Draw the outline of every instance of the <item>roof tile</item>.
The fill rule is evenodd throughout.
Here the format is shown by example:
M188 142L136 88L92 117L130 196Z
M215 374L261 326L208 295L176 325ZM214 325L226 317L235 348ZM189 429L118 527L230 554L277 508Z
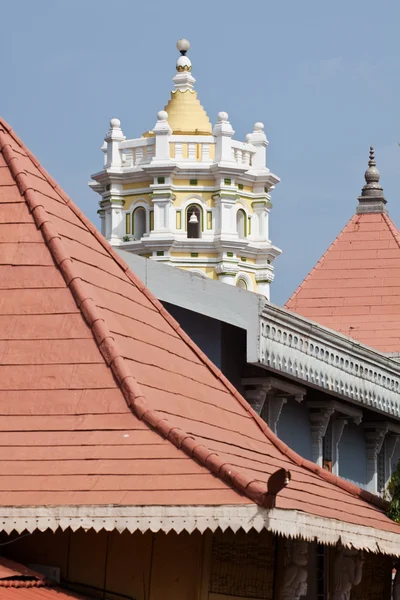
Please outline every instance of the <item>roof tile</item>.
M314 268L287 302L286 308L318 322L384 352L395 352L400 350L398 330L400 326L400 278L397 274L400 268L400 235L396 227L386 214L355 214ZM382 317L388 326L382 331L380 318ZM373 321L365 317L369 315L374 315Z
M278 496L278 506L374 526L398 533L400 529L385 516L379 498L368 504L365 493L301 458L278 439L121 260L92 225L47 174L5 123L0 122L0 227L2 254L0 275L0 446L7 447L8 462L0 461L0 505L22 506L99 504L132 505L205 505L266 503L268 476L282 466L292 471L292 483ZM339 277L344 267L351 268L351 258L333 260L329 277ZM343 298L320 286L322 297L337 300L342 310L353 310L343 306ZM337 304L325 307L324 314L334 315ZM348 244L338 254L351 254ZM361 247L360 261L366 255Z

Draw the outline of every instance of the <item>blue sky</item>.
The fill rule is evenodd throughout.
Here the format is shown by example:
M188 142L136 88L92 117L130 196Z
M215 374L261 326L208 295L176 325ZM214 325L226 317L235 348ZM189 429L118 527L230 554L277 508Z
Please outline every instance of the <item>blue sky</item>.
M15 0L2 4L0 112L60 184L97 225L97 196L86 186L91 173L101 169L102 159L100 148L111 117L120 117L125 135L135 137L154 125L157 113L168 101L177 53L174 42L184 36L192 42L190 54L200 99L214 123L219 110L228 111L237 139L243 139L258 119L264 122L269 140L268 165L282 180L272 195L271 240L285 252L276 262L271 300L282 305L355 211L368 158L368 146L373 143L391 218L400 226L400 39L399 34L400 4L399 0L337 0L333 3L320 0L253 1L219 0L153 2L89 0Z

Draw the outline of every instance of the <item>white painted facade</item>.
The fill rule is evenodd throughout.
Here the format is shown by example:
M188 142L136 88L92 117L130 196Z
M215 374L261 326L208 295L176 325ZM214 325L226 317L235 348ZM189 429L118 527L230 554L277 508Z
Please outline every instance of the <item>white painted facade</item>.
M233 139L234 131L226 112L220 112L216 123L209 135L199 134L195 131L177 134L172 131L167 111L161 110L152 131L139 138L125 139L119 119L112 119L102 149L104 153L103 169L92 176L91 188L100 194L100 215L103 234L112 245L180 268L200 270L209 277L261 293L268 297L270 285L274 277L273 262L281 251L269 240L269 214L271 207L271 192L280 179L266 167L266 151L268 143L262 122L256 123L244 142ZM174 78L176 99L192 93L195 80L191 73L191 63L187 56L181 56L177 62L177 73ZM132 212L142 205L146 212L146 230L139 239L132 230L133 224L127 231L126 222L133 223ZM196 206L196 217L200 222L199 230L192 236L189 232L188 219ZM193 117L184 115L185 106L182 102L182 119Z

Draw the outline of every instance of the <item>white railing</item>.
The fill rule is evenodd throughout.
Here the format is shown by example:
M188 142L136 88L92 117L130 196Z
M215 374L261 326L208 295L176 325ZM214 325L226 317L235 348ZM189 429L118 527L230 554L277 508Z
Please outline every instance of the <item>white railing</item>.
M322 389L336 396L374 408L394 417L400 417L400 365L393 360L346 337L319 326L272 305L266 305L260 320L260 337L259 362L270 369Z
M120 143L121 157L123 167L133 167L145 164L149 164L154 156L155 150L155 140L154 136L149 138L142 138L131 140L127 140Z
M193 162L212 162L211 154L213 155L211 148L215 146L215 140L213 136L195 136L173 135L168 139L173 148L173 152L175 160Z
M232 157L236 163L243 166L250 167L252 163L252 157L255 152L254 147L249 144L233 140L232 141Z
M213 162L215 155L215 140L214 136L195 136L171 135L169 138L171 153L175 160L179 161L196 162ZM152 137L127 140L120 142L119 146L121 154L122 166L129 168L150 163L155 154L155 138ZM252 164L252 158L255 153L255 149L253 145L234 140L232 140L231 145L232 159L239 165L245 167L250 168ZM102 150L106 152L106 145Z

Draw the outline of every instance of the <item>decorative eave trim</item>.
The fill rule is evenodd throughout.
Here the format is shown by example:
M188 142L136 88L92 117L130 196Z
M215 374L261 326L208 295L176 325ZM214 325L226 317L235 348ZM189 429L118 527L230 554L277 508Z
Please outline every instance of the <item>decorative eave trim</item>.
M100 506L86 505L79 506L25 507L0 507L0 530L6 533L27 531L31 533L36 530L43 531L50 529L54 532L58 529L65 530L69 528L73 531L80 529L100 531L128 531L132 533L136 531L168 532L197 531L203 533L207 530L214 532L218 527L223 531L230 529L235 532L242 528L246 532L253 529L259 532L264 529L286 537L295 537L330 545L334 545L340 542L346 546L377 553L400 556L400 526L398 534L382 530L316 516L295 510L267 509L251 504L249 505L193 506L118 506L104 505Z
M349 338L276 306L266 304L260 319L260 339L259 362L266 367L299 381L305 382L314 387L321 388L338 397L360 404L366 405L385 414L400 418L400 365L390 358Z

